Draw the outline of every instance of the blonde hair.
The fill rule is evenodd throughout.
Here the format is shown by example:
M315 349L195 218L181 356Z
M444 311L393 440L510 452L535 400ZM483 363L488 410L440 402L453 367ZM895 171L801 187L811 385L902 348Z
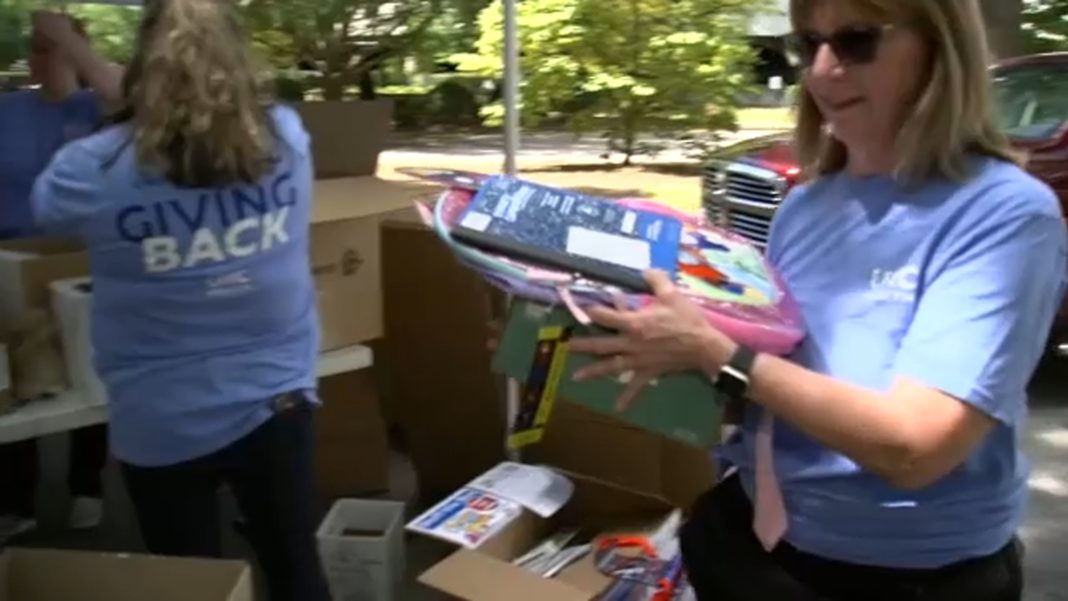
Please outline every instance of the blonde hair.
M269 98L266 83L254 59L233 0L148 0L135 52L125 79L126 106L118 120L129 122L140 166L163 175L175 185L194 187L215 187L256 181L272 167L277 140L268 117Z
M906 24L923 36L930 49L929 82L919 95L896 140L898 161L894 176L910 185L938 175L957 180L968 178L968 154L977 153L1017 163L1021 160L996 122L989 64L992 58L985 31L982 13L976 0L849 0L851 6L864 16L881 22ZM846 147L828 132L824 118L811 95L802 84L798 99L795 145L804 176L810 178L840 171L847 165ZM790 14L794 31L804 30L817 4L828 0L790 0Z

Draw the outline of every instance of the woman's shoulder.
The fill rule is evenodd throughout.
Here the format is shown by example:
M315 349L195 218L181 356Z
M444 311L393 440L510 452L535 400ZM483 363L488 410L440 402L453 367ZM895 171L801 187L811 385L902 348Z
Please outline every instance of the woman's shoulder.
M1062 219L1063 213L1059 198L1050 186L1018 165L1008 161L987 157L974 158L972 177L960 187L961 200L974 212L1003 218L1043 216Z
M277 103L270 107L268 113L274 125L275 132L279 139L292 148L303 154L308 153L310 146L310 136L306 130L301 117L295 109L285 104Z

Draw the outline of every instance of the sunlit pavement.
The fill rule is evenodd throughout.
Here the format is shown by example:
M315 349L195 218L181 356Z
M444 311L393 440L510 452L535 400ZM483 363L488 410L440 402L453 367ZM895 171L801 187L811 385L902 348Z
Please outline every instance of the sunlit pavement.
M1068 359L1050 359L1041 369L1032 386L1031 415L1025 443L1032 460L1031 503L1028 520L1020 535L1027 547L1025 559L1027 582L1026 601L1068 601Z

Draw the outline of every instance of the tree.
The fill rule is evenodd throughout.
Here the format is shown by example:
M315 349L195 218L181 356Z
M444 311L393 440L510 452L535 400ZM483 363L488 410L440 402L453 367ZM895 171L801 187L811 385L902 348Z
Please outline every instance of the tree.
M131 6L93 5L72 5L69 12L84 22L89 36L96 50L111 61L122 64L128 63L131 57L142 15L141 7Z
M652 135L676 134L697 129L716 130L735 126L733 109L739 93L750 83L753 53L743 39L752 13L764 7L750 0L523 0L518 6L523 83L521 88L523 118L528 125L536 125L548 119L562 120L578 132L603 131L609 152L621 152L627 165L635 155L658 150L646 140ZM501 0L495 0L480 15L481 34L475 54L458 57L462 69L499 79L503 44ZM498 123L504 111L498 103L483 110L487 123Z
M1028 0L1023 8L1023 24L1024 34L1027 50L1031 52L1041 52L1061 50L1068 50L1068 3L1063 0Z
M315 79L325 99L333 100L345 98L350 88L358 86L360 98L369 99L375 96L374 84L371 75L385 60L403 54L427 27L436 14L439 0L249 0L245 8L255 42L279 69L300 69L317 73Z
M8 69L17 61L26 57L27 52L31 12L33 4L28 0L0 0L0 72Z

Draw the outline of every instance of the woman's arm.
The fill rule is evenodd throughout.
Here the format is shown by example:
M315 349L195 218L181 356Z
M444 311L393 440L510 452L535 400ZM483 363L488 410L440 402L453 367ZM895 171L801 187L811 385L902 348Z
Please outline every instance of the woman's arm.
M929 267L937 272L924 289L910 326L903 339L894 366L895 379L886 392L868 390L809 371L778 358L760 357L753 368L751 398L810 436L898 486L912 489L932 484L960 465L999 422L1013 425L1023 411L1026 386L1043 351L1046 339L1063 294L1065 275L1065 226L1061 220L1046 214L1024 214L977 227L951 246L944 257Z
M754 366L749 398L827 447L835 450L897 487L905 489L923 488L938 480L964 461L995 425L995 420L965 402L907 378L899 378L887 393L879 393L818 374L779 358L761 354Z
M874 391L814 372L785 360L768 356L759 356L751 375L750 399L824 445L901 488L922 488L942 478L964 461L999 422L1013 425L1022 413L1024 390L1041 354L1054 314L1063 294L1066 269L1064 223L1047 214L1032 214L996 223L988 229L977 228L928 269L939 272L925 288L891 371L897 376L887 391ZM650 307L633 313L599 308L588 311L595 322L620 331L620 336L571 341L573 351L614 356L580 373L582 379L633 371L646 380L679 370L698 369L714 377L736 349L735 344L708 324L701 312L660 273L649 276L658 299Z
M87 37L76 30L70 17L66 15L47 11L40 11L34 14L34 29L62 49L86 84L95 91L99 98L104 111L107 115L121 106L123 98L122 88L123 68L108 61L96 53Z
M125 71L122 67L104 59L93 50L88 40L80 36L72 36L64 42L64 47L85 83L98 95L104 114L110 114L118 110L123 100L122 81Z

